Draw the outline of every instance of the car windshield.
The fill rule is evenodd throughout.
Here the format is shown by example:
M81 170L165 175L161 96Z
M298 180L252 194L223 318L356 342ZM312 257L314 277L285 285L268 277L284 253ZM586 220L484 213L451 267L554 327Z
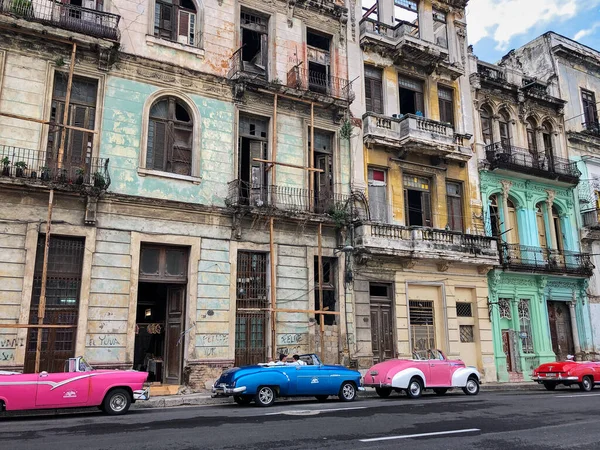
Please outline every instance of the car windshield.
M444 360L444 355L439 351L434 349L432 350L415 350L412 355L414 360Z
M82 372L92 371L94 370L92 366L85 361L84 358L80 358L79 363L79 371Z

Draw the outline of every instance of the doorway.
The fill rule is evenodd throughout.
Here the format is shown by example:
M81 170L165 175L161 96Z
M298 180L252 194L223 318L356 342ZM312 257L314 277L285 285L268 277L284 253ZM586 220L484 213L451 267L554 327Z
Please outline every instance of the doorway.
M240 186L240 200L243 204L253 206L263 206L268 200L267 173L263 162L267 157L268 123L266 119L241 114L239 128L238 159L238 170Z
M558 361L563 361L567 359L567 355L574 355L574 346L571 325L571 319L570 312L567 302L548 301L548 307L549 325L552 344L552 348L556 356Z
M391 285L383 284L370 283L369 291L370 295L371 336L372 350L373 354L374 364L390 359L394 357L394 340L392 307L391 292Z
M183 360L184 339L182 334L184 327L184 314L186 301L188 249L183 247L166 247L147 244L141 248L134 348L134 369L149 372L148 381L176 385L181 384Z

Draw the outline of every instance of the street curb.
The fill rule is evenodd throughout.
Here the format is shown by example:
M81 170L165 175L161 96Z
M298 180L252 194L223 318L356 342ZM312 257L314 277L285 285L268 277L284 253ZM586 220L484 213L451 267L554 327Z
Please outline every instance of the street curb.
M213 398L208 394L199 393L199 394L165 396L151 398L147 401L137 402L131 407L137 409L164 408L186 406L199 406L210 405L229 404L232 400L230 399L226 400L222 397L218 398ZM525 384L482 384L480 388L482 392L539 391L544 389L540 385L533 383ZM377 398L378 396L373 388L368 390L359 392L357 397L364 398ZM298 397L288 398L282 397L282 399L297 400L297 401L313 399L315 397Z

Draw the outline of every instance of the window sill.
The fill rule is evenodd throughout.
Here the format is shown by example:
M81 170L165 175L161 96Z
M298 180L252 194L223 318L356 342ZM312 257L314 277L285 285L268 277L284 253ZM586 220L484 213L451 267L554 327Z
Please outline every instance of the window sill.
M182 175L166 172L155 170L148 169L144 168L138 168L138 175L143 177L148 176L153 176L192 182L192 183L197 185L201 183L202 179L201 177L193 176Z
M150 46L156 45L161 46L194 54L199 58L204 58L205 51L203 49L188 45L170 41L158 38L152 35L146 35L146 43Z

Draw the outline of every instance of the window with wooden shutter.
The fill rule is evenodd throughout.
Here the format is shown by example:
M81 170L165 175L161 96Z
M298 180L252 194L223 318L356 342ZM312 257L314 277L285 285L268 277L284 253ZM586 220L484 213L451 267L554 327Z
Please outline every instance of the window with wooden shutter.
M382 71L379 69L365 66L365 92L366 108L367 112L371 112L379 114L383 114L384 111L383 106L383 100L382 91L383 87L382 82Z
M588 129L591 127L597 127L598 121L597 105L595 100L595 96L594 92L583 90L582 89L581 93L584 116L585 123Z
M440 121L444 123L448 123L454 126L454 121L453 90L439 86L438 91L439 106L440 116Z
M387 174L385 170L370 168L368 170L368 193L369 207L371 219L373 221L385 223L388 221L387 214L388 209L387 200Z
M399 76L400 110L401 114L411 114L424 115L424 106L423 83L422 81L402 76Z
M194 46L198 46L199 42L198 36L199 16L202 12L197 10L194 0L156 0L155 6L154 29L154 35L159 38L176 42L186 45Z
M446 184L447 198L447 208L448 222L447 224L450 230L463 232L462 207L462 188L461 183L449 182Z
M167 97L156 101L150 111L146 159L146 168L188 176L192 175L193 149L193 122L187 106L177 98Z
M411 226L421 226L432 227L431 200L430 187L431 181L427 178L405 174L403 178L404 190L405 218L406 225Z

